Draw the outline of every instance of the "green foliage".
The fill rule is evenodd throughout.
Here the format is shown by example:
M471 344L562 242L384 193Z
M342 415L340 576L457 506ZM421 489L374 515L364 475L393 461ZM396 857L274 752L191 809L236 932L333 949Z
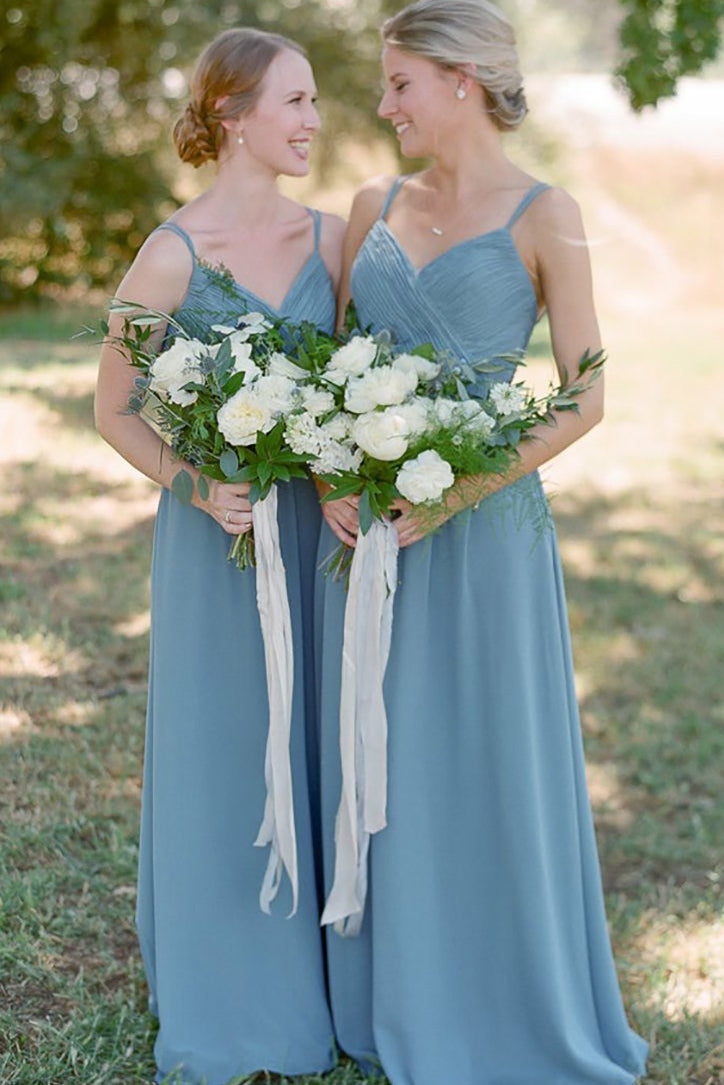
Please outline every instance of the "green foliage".
M616 71L627 89L632 108L639 110L675 93L678 81L682 76L695 74L709 61L716 57L721 43L721 22L724 11L722 0L620 0L626 12L619 33L623 57Z

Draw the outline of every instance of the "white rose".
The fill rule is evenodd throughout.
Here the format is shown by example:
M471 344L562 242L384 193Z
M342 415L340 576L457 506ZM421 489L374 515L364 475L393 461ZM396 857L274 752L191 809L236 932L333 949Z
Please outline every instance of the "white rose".
M198 394L193 391L184 391L184 385L192 381L203 383L204 375L200 365L200 359L207 352L207 348L198 340L179 337L175 339L170 347L157 356L150 369L150 388L162 398L181 405L188 405L196 401Z
M396 487L401 494L413 504L438 500L442 495L454 482L454 474L450 465L434 449L422 452L415 458L402 465L396 479Z
M264 400L270 411L277 413L286 413L294 408L297 390L295 382L284 375L268 374L258 378L254 383L254 388L258 396Z
M286 376L294 380L303 379L309 376L308 372L293 362L285 355L279 352L273 352L268 359L267 371L269 374Z
M231 445L251 445L255 443L258 432L269 432L275 424L274 414L267 403L258 395L255 385L243 387L232 396L217 412L217 419L220 431Z
M402 403L417 386L418 379L415 371L407 371L386 365L370 370L362 376L348 383L345 396L345 407L352 412L360 414L371 410L376 406L390 406Z
M524 388L513 386L504 382L498 382L491 387L489 397L500 414L506 416L522 410L525 405L527 397L527 392Z
M400 354L393 361L393 366L407 372L415 372L420 380L427 382L432 380L439 375L441 368L440 363L434 363L420 356L408 354Z
M334 397L329 391L307 386L301 389L301 401L306 410L315 417L322 415L333 409L335 405Z
M290 415L287 419L285 432L286 440L293 452L297 454L319 456L325 442L323 435L314 418L310 413L305 412L298 414Z
M346 344L335 351L330 358L324 375L337 384L343 384L351 376L358 376L367 370L374 360L377 353L377 345L371 337L355 336Z
M395 407L380 412L376 411L360 415L354 424L352 436L362 450L376 459L390 461L397 459L407 451L409 430L406 421Z

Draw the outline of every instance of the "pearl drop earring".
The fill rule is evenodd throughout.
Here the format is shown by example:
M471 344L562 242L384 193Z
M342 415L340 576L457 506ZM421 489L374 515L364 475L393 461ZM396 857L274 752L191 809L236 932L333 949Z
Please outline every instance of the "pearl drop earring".
M460 100L466 99L466 90L462 87L458 87L456 91L456 97Z
M242 134L238 134L237 137L237 143L241 145L245 144L244 143L244 139Z

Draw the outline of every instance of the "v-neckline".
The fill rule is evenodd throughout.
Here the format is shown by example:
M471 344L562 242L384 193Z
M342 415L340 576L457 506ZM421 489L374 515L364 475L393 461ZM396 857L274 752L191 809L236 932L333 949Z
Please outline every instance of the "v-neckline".
M295 276L278 306L274 305L230 275L231 281L240 291L260 304L271 312L281 316L290 297L312 263L315 257L321 257L316 247L309 255ZM199 266L203 269L204 265L199 262Z
M376 220L382 227L408 265L415 277L419 277L429 268L452 253L469 245L499 234L508 235L517 254L517 248L514 243L507 226L498 227L464 239L454 244L435 256L419 267L414 263L397 236L391 229L385 219L381 217ZM518 253L518 258L522 266L522 261Z

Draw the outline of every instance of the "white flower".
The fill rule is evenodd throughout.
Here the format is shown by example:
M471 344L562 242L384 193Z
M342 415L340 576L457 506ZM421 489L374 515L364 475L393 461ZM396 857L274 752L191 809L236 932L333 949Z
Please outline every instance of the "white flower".
M354 416L344 412L340 412L331 419L322 425L321 429L327 437L334 440L343 441L347 439L351 436L353 427L356 420Z
M484 410L481 407L478 412L470 416L466 423L466 429L478 436L485 439L491 436L495 428L495 420Z
M197 400L198 392L184 390L184 385L190 382L204 383L204 374L199 361L208 350L199 340L177 337L169 348L157 356L150 369L150 388L162 398L181 405L189 405Z
M413 459L403 464L396 478L396 487L403 496L413 504L429 501L438 500L442 495L454 482L454 474L450 465L435 450L425 450Z
M526 403L527 393L525 389L501 381L492 386L489 393L489 397L500 414L506 416L522 410Z
M254 383L254 389L256 393L267 405L269 410L276 413L286 413L292 410L295 405L295 401L297 389L295 382L286 376L274 374L268 374L258 378Z
M417 396L407 402L400 405L397 410L404 418L411 436L417 436L423 433L430 427L433 405L432 399Z
M326 443L314 464L314 470L319 473L335 473L344 471L357 472L361 465L363 453L360 447L353 450L340 442L332 440Z
M255 443L258 432L269 432L275 424L275 416L268 403L257 394L256 385L240 388L218 411L217 418L220 431L230 444L247 446Z
M358 376L367 370L374 360L377 353L377 345L371 337L354 336L347 343L335 351L330 358L324 376L336 384L343 385L350 376Z
M420 380L427 382L432 380L439 375L441 368L440 363L434 363L418 355L402 354L393 359L393 366L407 372L411 371L415 372Z
M228 338L231 354L234 361L233 372L244 372L247 381L251 381L259 375L261 371L251 357L252 347L246 340L242 332L235 331Z
M348 383L345 396L345 407L352 412L360 414L371 410L377 406L390 406L402 403L417 386L418 379L416 371L407 371L388 365L384 365L370 370L362 376Z
M305 409L311 413L315 418L326 413L334 408L335 403L333 395L328 391L308 386L301 388L301 400Z
M268 374L285 376L295 380L306 378L309 375L307 371L293 362L285 355L279 352L273 352L268 359L267 370Z
M397 459L407 451L409 430L405 420L397 408L391 407L384 411L376 411L360 415L354 424L352 435L355 441L364 452L379 460L390 461Z
M454 400L441 397L434 400L434 413L438 423L442 426L447 426L454 422L455 417L459 402Z
M321 429L317 425L313 415L307 412L291 415L287 418L285 434L287 442L294 453L302 455L319 456L325 443Z
M272 323L261 313L257 312L252 312L239 318L242 327L219 324L212 325L211 329L224 336L235 335L240 337L240 341L246 341L250 336L258 334L267 329L272 327Z

